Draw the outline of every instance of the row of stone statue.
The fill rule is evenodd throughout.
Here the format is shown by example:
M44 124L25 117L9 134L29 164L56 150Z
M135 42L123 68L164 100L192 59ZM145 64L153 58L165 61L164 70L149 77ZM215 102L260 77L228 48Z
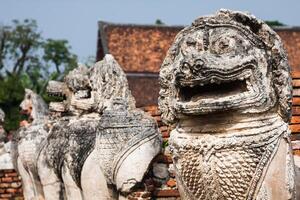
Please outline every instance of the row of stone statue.
M290 143L288 124L291 113L292 90L290 72L286 54L278 35L262 21L247 13L225 10L221 10L214 15L202 17L195 20L192 25L182 30L174 40L161 67L159 103L163 121L174 127L169 142L172 153L178 188L182 199L221 200L281 200L296 199L294 166ZM143 178L152 160L161 150L161 138L155 120L135 107L135 101L129 90L126 76L118 64L111 55L106 55L104 59L90 68L80 66L69 73L62 82L49 81L47 93L62 101L51 102L48 109L43 99L30 90L26 90L25 98L20 106L23 113L29 115L28 120L21 122L22 126L14 137L12 147L15 164L22 178L25 199L87 199L124 199Z

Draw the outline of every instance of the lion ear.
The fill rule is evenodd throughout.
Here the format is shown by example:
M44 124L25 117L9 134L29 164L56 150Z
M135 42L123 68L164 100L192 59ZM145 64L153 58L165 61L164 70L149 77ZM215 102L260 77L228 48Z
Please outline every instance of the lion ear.
M163 89L160 90L159 104L159 108L161 113L161 117L163 122L168 125L172 125L172 124L176 123L176 118L174 113L171 108L170 103L170 98L166 95L162 95Z
M185 35L192 27L186 27L177 34L175 38L173 43L169 49L165 58L161 66L159 76L159 82L160 88L158 102L162 120L165 124L172 125L177 121L176 115L172 105L176 95L175 92L174 84L173 83L175 78L174 77L174 69L173 67L174 61L179 51L180 42Z
M25 88L25 94L32 94L33 92L31 89Z
M273 80L275 91L277 95L278 99L278 112L285 122L289 123L292 113L292 82L290 68L285 52L281 53L283 54L282 58L279 62L274 68L273 74L274 74Z
M175 116L172 111L171 109L170 94L171 91L169 87L170 87L170 84L171 80L165 75L167 74L162 73L162 69L161 71L161 75L159 80L160 84L160 87L158 103L161 114L162 121L166 124L170 125L174 123L175 123Z
M174 79L172 71L172 67L173 61L171 58L170 54L168 54L163 63L160 70L159 82L160 86L159 96L158 103L161 114L162 121L166 124L171 125L175 123L176 121L175 113L172 109L173 106L170 104L172 104L171 100L175 98L174 89L172 83L173 79Z

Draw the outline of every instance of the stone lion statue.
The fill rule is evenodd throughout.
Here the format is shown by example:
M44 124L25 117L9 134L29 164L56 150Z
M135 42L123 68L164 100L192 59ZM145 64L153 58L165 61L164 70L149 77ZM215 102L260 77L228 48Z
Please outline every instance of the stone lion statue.
M160 70L160 88L159 104L162 114L162 119L169 124L176 124L176 128L171 133L170 144L172 151L178 185L182 199L244 199L253 200L295 199L294 167L290 144L288 123L291 115L291 108L292 90L289 64L280 38L267 24L250 14L227 10L221 10L214 15L200 17L178 34L170 48Z
M20 124L21 126L17 132L13 137L12 146L12 153L13 159L15 163L15 167L19 173L22 179L22 184L24 192L24 197L29 200L38 199L43 199L44 195L43 191L43 187L40 181L38 174L37 160L38 154L42 147L41 143L42 144L47 137L48 133L48 129L46 125L48 118L48 107L42 98L30 89L25 89L25 95L23 100L20 105L20 109L22 114L27 116L28 119L21 122Z
M135 107L135 101L129 89L125 73L111 55L106 55L103 61L98 62L91 68L80 66L69 73L65 78L64 82L50 82L47 89L49 94L62 97L64 101L51 102L49 107L55 119L46 143L40 152L38 161L39 175L44 188L45 199L58 199L62 198L71 199L104 199L125 198L126 194L132 190L134 186L141 181L151 161L161 151L161 140L155 120Z

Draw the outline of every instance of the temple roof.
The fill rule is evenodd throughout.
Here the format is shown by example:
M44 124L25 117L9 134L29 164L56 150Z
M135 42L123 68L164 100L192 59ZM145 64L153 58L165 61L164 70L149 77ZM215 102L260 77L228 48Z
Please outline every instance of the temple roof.
M105 54L109 53L113 55L127 74L130 88L137 102L137 106L157 105L157 101L159 88L158 83L158 73L166 53L178 32L184 28L184 26L145 25L129 24L118 24L100 21L98 24L99 25L97 49L97 60L101 60ZM272 27L281 37L289 57L289 62L292 67L292 71L300 78L300 27L287 27Z

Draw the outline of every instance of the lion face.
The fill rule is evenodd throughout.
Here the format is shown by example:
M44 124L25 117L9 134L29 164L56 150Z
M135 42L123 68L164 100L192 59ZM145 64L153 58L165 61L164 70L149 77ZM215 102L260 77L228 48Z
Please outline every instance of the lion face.
M27 89L25 89L25 95L23 100L20 105L20 112L21 114L26 116L27 118L28 119L23 121L19 124L22 126L24 126L33 121L33 117L32 113L33 109L33 102L32 100L34 95L35 95L31 90Z
M73 70L69 72L69 73L65 78L64 82L54 81L49 81L47 88L47 92L49 96L61 97L61 101L51 102L49 107L51 111L61 113L68 113L73 115L77 115L84 111L92 109L95 100L92 94L91 89L89 85L89 77L88 72L89 74L88 68L82 65Z
M45 117L48 113L48 108L46 104L42 98L37 94L31 90L29 89L25 89L25 95L23 100L20 105L20 113L26 116L28 118L27 119L20 122L20 126L27 126L31 124L34 120L40 120L45 118Z
M251 15L239 12L224 10L220 10L216 15L201 17L195 20L193 24L180 32L176 37L174 42L169 50L160 70L160 87L159 106L162 113L162 118L165 122L170 124L174 123L183 116L190 115L203 115L216 112L223 113L230 111L243 114L250 113L259 113L270 111L278 112L286 122L288 121L291 113L291 93L292 89L291 84L290 71L285 52L281 41L279 37L268 25Z
M255 42L250 40L241 32L237 29L228 27L226 28L213 27L208 29L200 29L188 34L182 39L178 54L173 65L175 77L176 100L174 105L177 112L188 114L203 114L234 109L244 111L247 109L258 109L272 106L271 100L274 95L274 91L271 86L271 78L268 72L268 65L266 52L262 49L256 47Z
M135 102L130 92L125 74L115 59L111 55L107 54L102 61L97 62L93 67L89 68L81 66L71 71L65 78L64 82L50 81L47 87L47 91L48 95L62 97L63 101L53 102L50 103L50 110L59 113L78 115L85 113L102 113L104 109L113 109L120 108L124 109L128 107L135 108Z

